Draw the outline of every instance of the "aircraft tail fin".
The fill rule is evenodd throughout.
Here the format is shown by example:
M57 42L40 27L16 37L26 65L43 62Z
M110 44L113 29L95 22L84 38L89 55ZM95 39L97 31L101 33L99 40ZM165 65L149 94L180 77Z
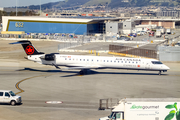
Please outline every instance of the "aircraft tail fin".
M8 43L11 44L21 44L23 48L27 55L34 55L45 54L42 52L38 52L38 50L34 47L30 41L26 40L24 40L16 42L12 43Z

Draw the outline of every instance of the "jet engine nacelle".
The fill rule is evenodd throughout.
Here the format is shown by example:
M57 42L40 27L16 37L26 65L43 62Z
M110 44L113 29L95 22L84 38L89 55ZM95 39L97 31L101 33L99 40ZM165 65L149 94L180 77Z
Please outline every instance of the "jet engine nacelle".
M56 54L60 54L58 53L53 53L49 54L46 54L44 59L47 61L54 61L56 56L54 55Z

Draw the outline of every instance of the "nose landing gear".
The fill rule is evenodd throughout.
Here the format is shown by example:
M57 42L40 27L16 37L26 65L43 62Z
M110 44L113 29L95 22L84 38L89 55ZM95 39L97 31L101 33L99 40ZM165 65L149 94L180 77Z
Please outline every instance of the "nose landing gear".
M160 70L158 74L161 75L161 71Z

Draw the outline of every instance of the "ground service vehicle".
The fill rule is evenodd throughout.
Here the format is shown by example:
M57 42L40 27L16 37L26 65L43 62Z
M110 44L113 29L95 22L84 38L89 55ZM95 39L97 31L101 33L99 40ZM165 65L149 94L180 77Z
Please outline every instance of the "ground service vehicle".
M166 29L166 33L169 34L171 34L171 29Z
M109 117L100 118L99 120L180 120L180 98L127 98L119 101L119 103L112 111L111 115L107 116Z
M156 37L161 37L161 30L156 30Z
M157 26L156 28L156 32L157 30L161 30L161 33L164 34L165 32L165 28L164 28L161 26Z
M18 96L15 94L10 90L0 90L0 103L8 103L12 105L20 104L22 102L21 97L22 96Z
M154 32L152 31L150 31L149 34L149 36L154 36Z

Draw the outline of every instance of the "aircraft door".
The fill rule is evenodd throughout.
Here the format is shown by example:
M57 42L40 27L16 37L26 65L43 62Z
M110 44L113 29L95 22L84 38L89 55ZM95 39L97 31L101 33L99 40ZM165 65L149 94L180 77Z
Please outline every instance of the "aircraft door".
M92 60L88 58L86 62L87 66L88 65L90 64L90 60Z
M92 66L94 63L94 59L90 59L91 61Z
M151 64L147 62L145 66L146 66L146 69L150 69L151 68Z

